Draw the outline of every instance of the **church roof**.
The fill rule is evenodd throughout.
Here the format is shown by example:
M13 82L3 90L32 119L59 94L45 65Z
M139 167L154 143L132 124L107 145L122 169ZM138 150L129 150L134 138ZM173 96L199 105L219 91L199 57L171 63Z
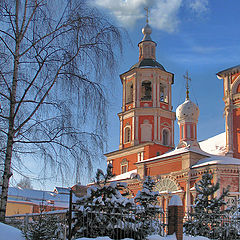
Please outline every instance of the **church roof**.
M154 68L158 68L164 71L166 71L164 67L159 63L156 60L152 59L143 59L141 60L130 68L130 70L136 68L148 68L146 67Z
M113 177L108 181L116 181L130 179L137 174L137 169L134 169L134 170L126 172L127 173L120 174Z
M240 165L240 159L234 158L233 157L221 156L212 155L211 157L204 158L200 160L194 165L193 164L192 168L196 168L211 165L217 165L215 164L222 165Z
M206 152L210 154L217 155L225 155L226 151L226 133L224 132L222 133L217 135L203 141L200 141L199 144L201 149Z
M197 153L207 157L211 155L206 152L202 151L200 148L196 147L185 147L183 148L176 149L178 148L176 148L173 150L159 156L158 156L144 160L140 162L137 162L137 164L139 163L151 161L158 160L165 158L167 158L173 156L179 155L184 153L191 152Z
M240 65L239 65L232 67L219 72L216 74L217 76L222 77L226 76L230 74L234 74L239 72L240 70Z

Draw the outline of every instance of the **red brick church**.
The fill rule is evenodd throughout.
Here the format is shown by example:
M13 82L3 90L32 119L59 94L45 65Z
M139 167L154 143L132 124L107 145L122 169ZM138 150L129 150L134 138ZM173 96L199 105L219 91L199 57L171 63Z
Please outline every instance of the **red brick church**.
M172 111L172 84L174 84L174 74L167 71L161 64L156 61L156 44L151 38L151 27L147 24L142 30L144 37L138 45L139 49L139 61L128 70L120 76L123 87L122 110L118 115L120 122L120 141L119 150L105 154L107 158L107 162L113 165L114 180L129 182L128 186L133 195L140 189L144 176L152 176L156 181L156 189L161 193L160 206L166 207L171 196L177 194L181 198L187 211L193 203L196 193L194 185L199 179L204 171L208 170L213 173L215 183L219 180L221 188L218 194L229 185L230 189L230 194L227 200L228 205L235 205L240 195L240 84L240 65L217 73L217 77L223 80L226 124L226 132L200 143L197 140L197 128L199 109L189 98L188 87L185 102L178 106L176 113ZM179 143L174 144L174 131L180 131L180 138ZM179 129L174 130L174 122L177 118Z

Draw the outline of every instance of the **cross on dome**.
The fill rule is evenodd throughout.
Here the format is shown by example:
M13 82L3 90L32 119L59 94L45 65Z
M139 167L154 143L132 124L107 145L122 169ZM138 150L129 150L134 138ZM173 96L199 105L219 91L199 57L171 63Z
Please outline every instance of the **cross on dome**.
M183 75L183 76L186 80L186 99L189 100L189 81L191 81L191 79L188 74L188 71L186 71L186 75Z
M149 19L149 12L150 12L147 6L146 8L143 9L146 11L146 20L147 24L149 21L148 17Z

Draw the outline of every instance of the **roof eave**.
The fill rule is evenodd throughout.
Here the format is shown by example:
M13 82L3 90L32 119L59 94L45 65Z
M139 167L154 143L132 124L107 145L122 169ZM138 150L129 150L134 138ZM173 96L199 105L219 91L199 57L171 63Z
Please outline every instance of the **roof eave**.
M219 72L216 74L218 77L218 78L222 79L222 78L227 76L230 75L235 74L239 72L240 72L240 65L239 65L232 67Z

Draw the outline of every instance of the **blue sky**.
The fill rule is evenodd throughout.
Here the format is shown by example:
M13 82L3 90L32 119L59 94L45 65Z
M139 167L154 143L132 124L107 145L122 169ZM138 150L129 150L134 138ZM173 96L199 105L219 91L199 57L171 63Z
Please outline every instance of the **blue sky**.
M164 66L166 70L175 74L175 82L172 87L173 109L175 112L177 106L183 102L185 97L184 81L183 76L188 69L191 79L190 98L200 107L200 114L198 126L198 141L206 139L224 131L224 120L223 113L224 109L223 96L223 84L221 80L217 79L216 73L227 68L240 64L239 60L240 46L239 41L240 37L239 18L240 0L234 0L229 1L219 0L154 0L150 1L144 0L96 0L95 3L115 20L117 24L125 28L128 32L131 43L125 39L124 43L124 52L119 69L119 74L129 70L130 67L138 61L138 42L140 42L143 36L141 30L144 25L146 20L144 7L150 6L150 24L152 28L152 38L157 44L157 60ZM109 116L109 132L108 151L113 151L118 149L119 139L119 121L116 113L121 112L122 88L119 77L115 78L109 99L110 103ZM179 140L179 129L176 121L175 126L175 145Z

